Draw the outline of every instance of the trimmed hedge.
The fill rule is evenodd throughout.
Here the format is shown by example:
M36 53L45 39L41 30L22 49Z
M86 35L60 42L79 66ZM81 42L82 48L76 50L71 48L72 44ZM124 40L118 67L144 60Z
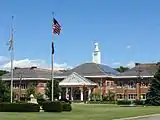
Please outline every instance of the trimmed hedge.
M70 103L62 102L62 105L63 111L72 111L72 108Z
M133 101L134 104L137 105L145 105L145 100L137 100Z
M116 104L121 105L128 105L132 104L139 105L145 105L145 101L141 100L133 100L135 101L127 100L120 100L116 102L118 103Z
M0 112L39 112L40 110L40 106L38 104L28 103L0 103Z
M64 102L71 104L73 102L69 101L71 100L63 99L58 100Z
M62 112L63 111L63 107L61 102L59 101L55 101L51 102L44 102L42 105L43 110L46 112Z
M43 103L47 101L46 100L42 98L38 98L37 101L40 106L42 106Z
M89 101L86 103L91 104L116 104L118 102L116 101Z
M125 100L118 100L117 103L117 105L130 105L131 103L131 101Z
M72 111L72 108L70 103L67 103L63 101L52 101L54 102L49 101L48 102L44 102L42 105L43 110L46 112L57 112L68 111Z

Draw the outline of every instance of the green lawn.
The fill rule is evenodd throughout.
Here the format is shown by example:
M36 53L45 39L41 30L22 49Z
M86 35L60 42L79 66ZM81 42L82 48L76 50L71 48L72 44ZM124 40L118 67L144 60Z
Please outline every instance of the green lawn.
M72 107L73 107L73 111L72 112L54 113L43 113L45 112L35 113L0 113L0 120L110 120L118 118L134 116L143 115L149 114L160 113L160 107L121 107L114 105L97 105L79 104L73 104Z

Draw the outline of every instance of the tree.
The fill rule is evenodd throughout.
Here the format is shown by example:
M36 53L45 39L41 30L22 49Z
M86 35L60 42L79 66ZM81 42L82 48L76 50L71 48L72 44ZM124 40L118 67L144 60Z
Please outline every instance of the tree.
M0 76L4 75L4 74L8 73L8 71L2 70L0 70Z
M113 101L115 97L115 93L109 90L108 89L108 94L107 95L108 101Z
M59 82L56 80L54 80L54 99L59 99L59 94L61 91L60 92ZM50 101L52 97L51 92L52 94L52 81L51 80L47 82L47 86L45 91L47 91L45 93L49 99Z
M32 93L35 97L35 89L36 83L35 82L31 82L28 86L27 91L27 95L26 93L27 97L28 99Z
M159 106L160 104L160 66L152 79L150 88L147 94L145 103L148 105L150 105Z
M121 73L126 71L130 69L127 67L120 66L121 67L117 68L114 69Z
M3 81L2 80L0 76L0 102L9 102L10 100L10 89L9 84L8 84Z

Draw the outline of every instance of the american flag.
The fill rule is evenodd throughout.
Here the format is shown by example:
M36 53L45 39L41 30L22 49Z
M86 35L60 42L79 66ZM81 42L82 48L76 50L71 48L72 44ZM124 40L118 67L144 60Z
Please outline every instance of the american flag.
M58 35L59 35L61 31L61 27L57 20L55 19L53 19L53 35L54 33Z

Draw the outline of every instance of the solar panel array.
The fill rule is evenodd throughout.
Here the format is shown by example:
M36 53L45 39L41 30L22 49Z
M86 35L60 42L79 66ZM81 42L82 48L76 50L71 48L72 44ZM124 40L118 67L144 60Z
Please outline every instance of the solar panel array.
M106 74L111 75L118 75L119 73L119 72L112 68L106 65L100 64L98 64L100 69L102 69Z

